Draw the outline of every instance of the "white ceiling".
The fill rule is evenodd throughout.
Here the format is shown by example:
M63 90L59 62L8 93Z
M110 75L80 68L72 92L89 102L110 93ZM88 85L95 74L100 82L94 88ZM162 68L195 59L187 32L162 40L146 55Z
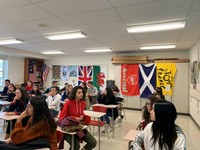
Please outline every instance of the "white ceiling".
M110 48L115 52L139 51L139 47L144 45L161 44L177 44L176 50L187 50L191 48L196 41L200 39L200 0L0 0L0 38L13 37L24 40L26 42L22 44L7 45L6 48L16 49L16 55L18 54L17 50L20 52L28 51L29 52L39 53L46 50L56 50L60 49L66 51L66 55L84 55L83 49L102 48ZM129 34L126 29L126 26L159 22L174 21L177 20L186 20L186 27L182 30L166 31L162 32ZM69 31L73 31L76 30L80 30L87 34L87 39L80 39L56 41L51 41L44 38L44 34L58 32ZM5 47L0 47L0 53L4 48ZM45 27L39 26L41 24L47 26ZM6 54L6 50L2 51Z

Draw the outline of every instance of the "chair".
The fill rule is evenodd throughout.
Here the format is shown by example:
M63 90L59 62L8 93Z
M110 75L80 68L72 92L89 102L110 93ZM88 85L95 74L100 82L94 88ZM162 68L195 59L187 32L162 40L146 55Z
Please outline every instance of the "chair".
M102 127L106 125L107 124L103 121L100 121L100 125L99 123L96 119L95 121L95 117L94 120L90 120L89 125L92 125L93 127L93 133L94 131L94 126L99 126L99 124L101 128ZM93 111L106 113L107 112L107 108L102 106L92 106ZM109 140L109 135L108 130L107 128L106 131L108 138Z

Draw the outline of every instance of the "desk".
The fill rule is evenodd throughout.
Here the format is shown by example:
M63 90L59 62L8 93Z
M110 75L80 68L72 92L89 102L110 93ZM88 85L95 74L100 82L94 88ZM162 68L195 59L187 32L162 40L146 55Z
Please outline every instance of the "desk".
M63 133L68 134L72 136L72 141L71 150L74 150L74 135L76 135L76 132L67 132L62 130L61 127L57 126L57 130ZM87 128L87 126L84 126L83 129Z
M98 149L100 150L100 117L104 116L106 113L92 111L84 110L84 114L91 117L97 117L98 119L98 124L99 122L98 129L98 141L99 141L98 145Z
M114 139L114 108L117 108L119 106L117 105L111 105L97 104L92 105L95 106L100 106L112 109L112 129L113 133L112 131L113 137Z
M124 139L129 141L128 144L128 150L130 150L131 146L131 142L133 141L135 137L138 133L142 132L143 131L135 130L129 130L129 132L125 135Z
M0 112L0 119L8 121L10 121L10 133L12 130L12 120L17 119L19 115L14 115L8 116L4 114L7 112Z
M9 104L12 102L4 101L0 101L0 104L2 107L0 110L3 111L5 106L11 105Z

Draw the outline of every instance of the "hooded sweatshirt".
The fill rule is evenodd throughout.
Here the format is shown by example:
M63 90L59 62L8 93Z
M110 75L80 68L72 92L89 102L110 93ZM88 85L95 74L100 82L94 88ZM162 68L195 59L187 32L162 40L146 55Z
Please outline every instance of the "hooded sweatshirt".
M74 100L67 100L61 111L59 116L59 120L63 120L66 117L70 117L76 119L74 118L79 117L83 115L84 116L83 110L84 111L86 107L86 102L83 100L78 101Z

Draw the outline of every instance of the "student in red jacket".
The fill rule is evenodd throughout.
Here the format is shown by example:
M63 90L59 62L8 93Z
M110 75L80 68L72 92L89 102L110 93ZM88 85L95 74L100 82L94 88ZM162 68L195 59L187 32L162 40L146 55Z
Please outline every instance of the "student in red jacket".
M83 121L84 119L84 115L83 111L84 111L86 107L86 103L84 99L85 98L85 94L84 90L81 86L78 86L74 87L68 99L70 100L66 101L66 102L61 111L59 118L60 121L67 117L70 117L76 119L80 121ZM82 149L83 150L92 150L96 145L96 139L86 130L84 131L85 135L85 136L81 139L87 143ZM74 148L75 150L79 150L80 148L80 144L79 140L77 136L75 136L74 141ZM66 135L66 141L70 144L70 148L72 144L72 136L70 135Z

